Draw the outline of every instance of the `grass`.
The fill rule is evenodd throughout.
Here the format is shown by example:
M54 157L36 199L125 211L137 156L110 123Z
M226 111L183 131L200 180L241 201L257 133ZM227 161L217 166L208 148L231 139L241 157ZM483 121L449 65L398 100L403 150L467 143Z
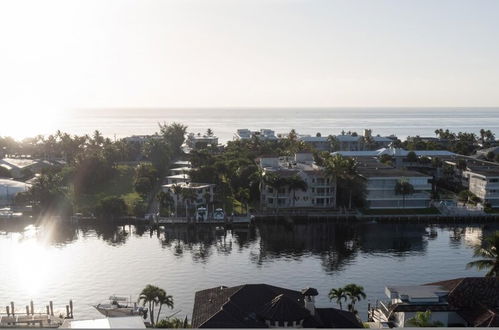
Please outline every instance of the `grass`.
M432 208L414 209L366 209L362 210L362 213L366 215L418 215L435 214L439 214L440 212L434 207L430 207Z
M499 214L499 208L485 208L484 210L486 213L493 214Z
M140 197L134 190L135 169L133 167L124 165L117 166L115 175L106 182L96 186L94 189L95 193L91 194L86 194L78 196L78 198L75 202L76 208L75 212L91 213L100 199L109 196L122 196L127 204L131 206Z

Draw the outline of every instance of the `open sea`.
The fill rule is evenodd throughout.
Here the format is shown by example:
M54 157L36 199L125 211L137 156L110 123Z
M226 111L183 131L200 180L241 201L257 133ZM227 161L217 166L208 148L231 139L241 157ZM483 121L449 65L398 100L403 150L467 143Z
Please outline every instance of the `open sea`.
M269 128L279 133L289 132L293 128L300 134L315 134L319 131L325 136L351 130L361 133L364 129L371 128L374 134L387 135L394 134L404 140L407 136L434 136L435 129L442 128L454 131L464 131L478 133L481 128L488 129L499 135L499 108L261 108L165 109L138 109L108 109L70 110L51 115L51 118L44 118L45 125L32 124L29 132L23 132L24 135L48 134L53 133L58 129L74 134L86 134L98 129L106 136L119 138L131 135L151 134L157 131L159 122L180 122L188 126L188 132L205 132L207 128L211 128L219 138L220 142L232 140L235 132L239 127L252 129ZM18 134L18 127L24 127L28 118L19 118L20 122L1 127L0 135Z

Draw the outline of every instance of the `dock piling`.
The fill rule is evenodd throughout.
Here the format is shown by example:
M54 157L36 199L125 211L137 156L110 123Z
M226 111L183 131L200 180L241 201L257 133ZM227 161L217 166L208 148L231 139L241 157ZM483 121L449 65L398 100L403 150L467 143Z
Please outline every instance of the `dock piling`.
M69 305L66 305L66 318L70 318Z
M11 306L12 316L15 316L15 309L14 306L15 308L14 303L12 300L10 304Z
M71 299L69 302L70 313L70 317L73 318L74 318L73 315L73 303Z
M30 314L29 307L30 306L26 305L26 313L29 317Z
M47 315L50 315L50 310L49 305L46 305L46 309Z
M9 306L6 306L6 310L7 316L10 316L10 310Z
M54 316L53 303L52 301L49 301L50 311L50 315L53 316Z
M30 307L31 315L34 315L34 304L32 300L30 302Z

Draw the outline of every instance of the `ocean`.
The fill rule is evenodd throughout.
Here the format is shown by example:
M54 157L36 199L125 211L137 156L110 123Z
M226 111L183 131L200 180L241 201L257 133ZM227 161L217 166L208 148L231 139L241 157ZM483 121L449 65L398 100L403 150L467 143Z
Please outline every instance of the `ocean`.
M331 134L339 134L342 130L362 132L366 129L373 129L373 134L388 135L394 134L403 140L408 136L434 136L435 129L442 128L454 131L464 131L478 133L480 129L489 129L499 136L499 108L248 108L158 109L108 109L70 110L60 113L49 119L50 125L31 125L29 130L22 131L25 136L54 133L57 129L74 134L89 134L98 129L106 136L112 138L120 138L131 135L152 134L158 130L158 123L180 122L188 126L188 132L203 133L210 127L219 138L221 143L232 139L237 128L247 128L251 129L270 128L279 133L287 133L293 128L300 134L315 134L319 132L324 136ZM9 134L9 127L3 126L0 136ZM15 122L11 127L14 135L18 131Z

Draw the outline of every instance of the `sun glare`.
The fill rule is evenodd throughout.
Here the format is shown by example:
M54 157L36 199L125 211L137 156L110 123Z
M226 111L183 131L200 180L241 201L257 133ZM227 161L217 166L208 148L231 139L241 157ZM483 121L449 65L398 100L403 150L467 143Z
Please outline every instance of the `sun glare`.
M52 109L40 110L36 107L31 108L17 109L4 113L4 124L0 132L0 136L10 136L17 140L21 140L28 137L33 137L39 134L46 135L55 133L61 121L62 111Z

